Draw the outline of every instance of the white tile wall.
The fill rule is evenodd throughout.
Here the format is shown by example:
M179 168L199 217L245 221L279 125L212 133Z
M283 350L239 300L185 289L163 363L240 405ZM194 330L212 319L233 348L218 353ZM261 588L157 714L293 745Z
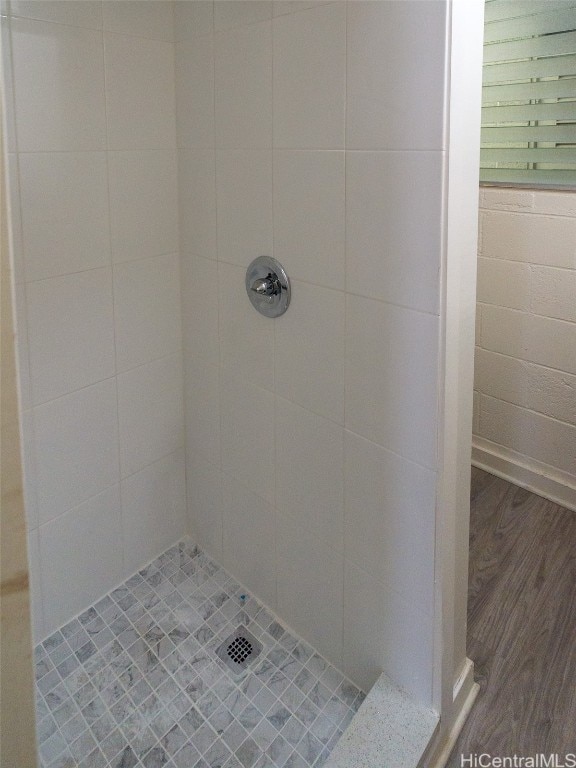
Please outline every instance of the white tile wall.
M436 418L437 398L436 385L438 358L438 317L355 296L350 294L347 299L346 366L346 411L345 424L347 428L407 458L430 468L436 468ZM406 349L419 350L413 354L407 354Z
M183 534L186 527L185 501L178 224L173 23L173 7L171 2L34 2L19 0L11 4L12 19L2 19L3 42L14 51L14 71L6 70L10 133L10 185L17 287L16 302L24 450L25 488L30 543L35 632L38 640Z
M276 532L274 507L247 489L235 479L224 474L222 480L223 502L223 563L226 568L235 573L249 589L259 593L269 606L274 609L277 607L276 590Z
M216 173L216 186L218 217L218 259L246 268L254 258L254 254L271 254L273 237L272 226L272 152L268 150L222 150L217 154Z
M444 52L442 45L430 45L429 40L441 41L446 33L446 4L435 0L418 0L414 2L365 2L361 0L348 3L347 135L349 148L369 150L436 149L443 148L443 92ZM414 191L426 188L422 185L414 185ZM420 116L415 120L415 108Z
M175 146L175 102L174 47L172 43L110 33L104 33L105 61L107 76L107 87L106 96L108 139L110 149L165 149Z
M179 149L178 159L180 237L180 250L184 256L199 256L205 259L217 259L216 223L215 150Z
M430 702L432 629L430 616L436 476L436 430L443 153L442 100L445 13L443 3L418 3L413 16L403 3L283 2L259 3L235 1L210 5L176 6L179 185L189 515L191 530L199 542L325 654L368 687L384 667L423 701ZM244 291L245 268L253 258L266 253L282 261L292 281L292 303L286 315L271 321L256 314ZM393 73L410 61L410 95L387 135L379 115L392 97ZM367 590L345 590L345 562L369 569ZM362 88L371 66L378 98L371 113ZM387 627L387 611L401 627L368 638L372 627ZM412 107L425 102L431 121L414 120ZM414 53L423 34L429 31L424 62ZM389 30L382 31L380 5L385 5ZM392 36L396 25L405 32L387 45L380 44ZM360 630L350 625L361 612ZM377 83L386 75L387 92ZM407 143L389 144L396 135ZM417 661L412 669L406 648ZM346 145L346 103L349 134Z
M181 321L179 307L179 261L176 254L116 265L114 269L114 290L116 329L116 349L118 370L123 371L180 350L181 340Z
M392 588L408 602L414 601L417 605L433 605L434 515L436 490L435 473L403 458L350 432L345 432L345 475L346 495L344 521L346 559L363 569L381 584L383 591Z
M270 352L274 347L274 324L254 310L251 304L247 299L244 287L245 269L220 262L218 266L218 284L220 351L221 364L227 369L236 372L247 381L270 390L274 388L274 355ZM243 289L238 291L238 285Z
M219 337L218 332L219 327L218 316L219 312L218 299L218 262L199 257L183 256L181 265L182 275L182 292L183 298L182 307L185 360L204 360L216 365L220 363Z
M104 109L104 70L102 34L98 31L13 17L11 24L14 76L15 80L17 141L19 151L71 151L104 149L106 139Z
M214 8L214 4L213 0L195 0L193 3L188 0L175 0L174 4L175 24L175 37L176 41L189 41L193 38L212 34L213 30Z
M162 0L155 2L149 2L149 0L124 0L120 2L103 2L103 12L104 30L139 37L168 41L174 41L174 27L173 4L168 0Z
M524 466L533 467L536 473L543 471L541 465L549 465L549 472L562 469L576 480L576 325L576 195L572 192L524 191L482 188L480 198L480 238L478 278L478 305L482 320L477 330L475 380L477 410L474 434L519 454Z
M274 455L274 426L275 410L274 395L270 392L241 379L223 369L221 379L221 419L222 465L223 469L240 481L249 489L271 503L275 501L274 473L275 468Z
M439 281L441 246L441 200L430 197L429 190L440 187L442 176L442 154L438 152L348 152L347 156L346 175L347 180L346 219L347 263L346 286L348 291L427 312L437 314L439 306ZM420 181L414 185L415 177Z
M159 459L183 447L184 441L184 422L182 382L183 378L181 353L174 354L133 369L118 376L118 408L120 435L120 463L122 476L127 477Z
M41 526L39 530L40 563L44 603L47 608L45 615L45 633L53 631L119 582L123 576L122 520L119 485L115 485L60 516L50 524Z
M344 580L344 621L343 668L346 674L366 687L370 686L380 671L384 670L406 690L419 692L421 700L429 700L432 693L432 646L433 624L432 613L423 611L413 602L407 602L390 589L383 589L382 583L346 560Z
M25 263L26 279L30 281L77 272L110 264L110 243L106 159L105 152L54 152L46 153L20 154L19 161L23 235L25 246Z
M307 530L296 523L289 516L278 513L277 526L278 611L285 621L317 647L321 649L328 659L338 667L342 666L343 597L343 562L336 552L325 545L323 541L309 535Z
M186 410L186 445L189 450L204 457L215 466L219 466L220 462L221 439L220 432L220 367L207 362L201 359L187 355L185 361L186 368L185 375L186 388L185 392Z
M68 3L61 0L43 0L39 2L35 0L10 0L10 11L13 16L17 16L59 23L79 27L84 27L94 29L102 29L102 3L97 0L84 0L80 2Z
M272 4L271 0L219 0L214 5L214 22L216 31L221 31L223 30L247 25L270 19L272 15Z
M317 414L340 424L344 422L344 354L346 310L344 293L308 283L292 280L292 294L290 310L275 323L275 346L282 353L275 355L275 382L277 394Z
M116 385L112 378L35 407L34 412L34 423L39 519L42 524L54 519L66 511L118 482L119 478L118 445L118 425Z
M273 23L274 37L274 146L282 148L323 149L344 148L345 139L346 67L346 3L334 3L312 9L303 13L295 13L275 18Z
M196 540L201 541L208 552L215 558L222 561L223 555L223 473L218 467L207 461L188 444L186 448L186 473L188 510L190 529L193 536Z
M114 332L111 269L107 268L77 273L30 283L27 287L28 340L33 404L39 404L113 376L115 372L114 347Z
M272 137L272 38L270 21L242 27L215 36L215 77L216 91L215 102L216 116L215 135L216 145L223 148L250 148L261 149L271 147Z
M214 41L212 35L201 37L191 37L178 42L176 46L176 86L178 91L177 112L177 127L182 147L193 148L214 148ZM201 5L201 3L187 1L180 4L190 8Z
M172 150L156 150L152 151L128 151L110 152L109 157L110 215L111 223L112 253L114 262L120 262L178 252L178 214L176 153Z
M337 289L344 289L345 282L345 153L341 151L305 151L283 150L274 153L274 245L276 258L283 264L292 278Z
M335 550L341 551L343 546L344 477L343 472L344 446L344 431L342 427L277 396L276 401L276 504L280 512L289 515L300 529L311 531L315 539L320 540Z
M126 573L133 573L142 563L147 561L180 537L184 529L186 516L186 489L184 451L179 450L123 480L121 484L122 500L122 518L124 549L124 565Z

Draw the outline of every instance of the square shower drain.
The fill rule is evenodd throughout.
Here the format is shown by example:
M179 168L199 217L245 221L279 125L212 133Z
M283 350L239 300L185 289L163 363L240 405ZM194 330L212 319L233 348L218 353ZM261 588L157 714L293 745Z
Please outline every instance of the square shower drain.
M263 648L262 644L243 626L239 626L221 645L216 652L218 657L223 660L230 670L235 674L242 672L259 656Z

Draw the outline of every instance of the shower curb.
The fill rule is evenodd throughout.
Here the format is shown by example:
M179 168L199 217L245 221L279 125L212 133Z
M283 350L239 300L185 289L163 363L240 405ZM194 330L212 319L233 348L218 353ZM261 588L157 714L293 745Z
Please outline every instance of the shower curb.
M386 675L382 674L371 689L362 705L344 733L323 768L384 768L400 765L404 768L416 768L431 740L439 722L439 715L432 710L418 704L403 690L390 680Z

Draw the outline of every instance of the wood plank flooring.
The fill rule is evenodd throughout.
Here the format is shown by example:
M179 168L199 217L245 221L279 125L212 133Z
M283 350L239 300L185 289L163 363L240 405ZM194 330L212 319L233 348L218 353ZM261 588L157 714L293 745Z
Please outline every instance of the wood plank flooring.
M472 468L468 629L468 656L474 661L476 678L480 685L480 692L448 763L448 768L460 768L462 754L489 753L495 756L517 755L526 757L541 753L576 753L576 513L568 510L480 470Z

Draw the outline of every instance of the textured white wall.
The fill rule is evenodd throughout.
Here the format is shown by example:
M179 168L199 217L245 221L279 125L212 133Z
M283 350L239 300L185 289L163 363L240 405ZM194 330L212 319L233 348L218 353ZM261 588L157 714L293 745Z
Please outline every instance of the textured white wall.
M188 495L192 531L200 543L326 656L366 689L383 669L421 700L430 704L432 683L438 354L444 165L443 89L446 36L445 2L235 2L176 3L176 57ZM272 321L257 314L245 295L244 276L249 261L265 253L282 261L293 283L293 302L285 316Z
M475 380L475 406L474 429L477 458L501 470L508 463L508 472L525 484L530 481L536 490L569 503L576 485L576 192L530 191L482 188L480 198L480 227L478 273L478 317ZM548 482L551 478L556 484L556 489Z
M17 324L27 508L36 640L48 634L183 534L185 527L185 489L175 127L173 11L172 3L26 2L11 2L11 18L2 17L4 69L7 94L11 201L16 273Z

